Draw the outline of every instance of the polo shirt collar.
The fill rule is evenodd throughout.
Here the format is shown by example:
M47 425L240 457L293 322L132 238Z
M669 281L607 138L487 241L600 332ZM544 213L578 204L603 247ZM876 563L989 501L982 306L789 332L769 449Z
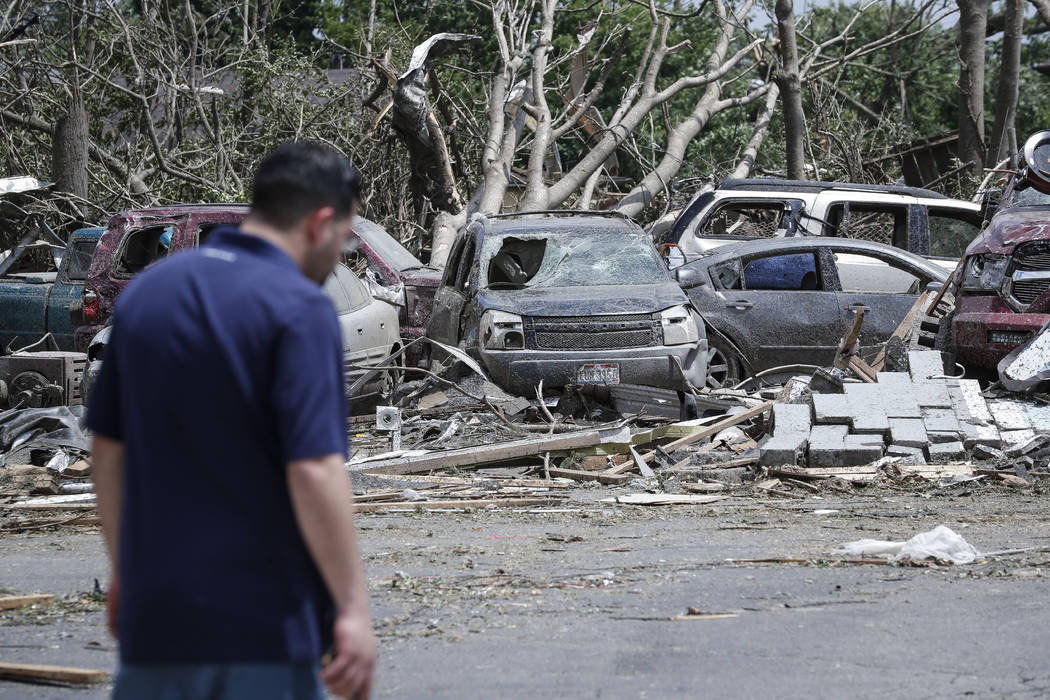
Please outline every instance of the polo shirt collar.
M287 253L261 237L245 233L235 226L218 226L209 237L205 247L214 247L234 251L239 251L266 259L276 264L288 266L298 271L298 266Z

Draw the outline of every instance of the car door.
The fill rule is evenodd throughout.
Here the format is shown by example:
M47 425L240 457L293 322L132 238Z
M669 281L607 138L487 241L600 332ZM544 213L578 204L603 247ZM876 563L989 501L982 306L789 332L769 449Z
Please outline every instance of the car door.
M738 258L712 269L712 277L726 308L721 315L725 333L741 347L755 371L790 364L828 364L833 358L843 327L838 298L826 275L824 258L817 247L801 249L790 249Z
M879 345L885 343L910 310L931 279L928 274L899 258L858 251L848 251L837 250L832 256L839 289L837 293L845 324L850 325L857 310L863 308L865 312L860 338L861 348Z
M73 350L74 327L70 314L70 306L75 302L81 302L83 288L94 250L98 242L97 236L89 238L77 238L73 240L63 261L57 278L48 297L47 308L47 330L52 334L61 350Z
M466 301L466 282L473 256L473 234L468 232L461 235L454 245L445 269L442 283L435 295L433 309L427 327L427 336L448 345L457 345L459 341L461 317Z
M374 365L386 357L396 342L396 308L390 304L372 297L363 283L346 266L339 264L336 268L336 276L347 292L351 310L347 316L348 326L355 341L354 355L363 357L361 364Z

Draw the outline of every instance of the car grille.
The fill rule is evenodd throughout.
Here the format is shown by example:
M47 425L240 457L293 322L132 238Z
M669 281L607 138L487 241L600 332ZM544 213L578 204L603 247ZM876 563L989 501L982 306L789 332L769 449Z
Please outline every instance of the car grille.
M657 344L659 324L651 314L624 314L620 315L573 317L529 317L525 319L526 338L532 338L530 345L538 349L561 350L585 350L616 349L653 346Z
M1014 268L1020 270L1043 271L1050 271L1050 246L1041 241L1019 246L1017 250L1012 257Z
M1023 305L1030 305L1050 287L1050 279L1042 279L1038 280L1015 280L1012 285L1011 292L1011 296L1018 302Z

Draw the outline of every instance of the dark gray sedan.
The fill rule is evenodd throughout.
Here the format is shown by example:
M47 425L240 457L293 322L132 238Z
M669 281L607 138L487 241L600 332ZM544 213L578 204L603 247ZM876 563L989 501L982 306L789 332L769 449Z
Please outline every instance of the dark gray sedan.
M708 386L733 385L745 376L744 362L755 372L790 364L831 365L837 347L860 307L866 310L859 342L862 349L886 342L930 282L945 282L946 271L921 257L890 246L859 240L814 237L755 241L722 247L715 253L677 269L673 272L708 326Z

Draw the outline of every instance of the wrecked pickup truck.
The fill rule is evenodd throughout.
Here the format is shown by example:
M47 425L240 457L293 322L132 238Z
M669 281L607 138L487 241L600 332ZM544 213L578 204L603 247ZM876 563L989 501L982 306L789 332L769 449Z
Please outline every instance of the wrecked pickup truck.
M588 212L531 212L474 218L455 239L427 329L428 337L450 345L459 345L482 362L495 381L510 391L532 396L540 382L551 389L576 384L635 384L677 389L703 386L706 380L707 346L702 321L668 271L644 231L624 216Z
M1009 353L1032 338L1050 319L1050 173L1042 169L1050 160L1050 130L1031 135L1022 150L1021 168L1010 179L997 210L984 231L967 249L961 272L954 281L955 310L951 318L951 343L958 361L973 367L992 369Z
M43 238L16 247L0 264L0 347L13 350L36 344L49 333L55 344L41 344L45 350L71 351L74 346L74 330L70 308L79 303L93 252L102 232L102 228L83 228L74 231L64 247ZM55 242L61 240L52 233Z

